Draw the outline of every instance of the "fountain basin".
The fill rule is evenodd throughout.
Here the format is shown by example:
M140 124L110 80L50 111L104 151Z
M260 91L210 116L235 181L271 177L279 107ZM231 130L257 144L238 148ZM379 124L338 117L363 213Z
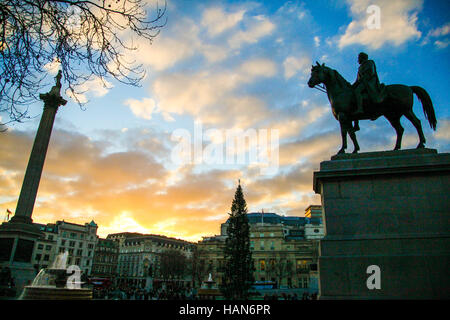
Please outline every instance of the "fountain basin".
M81 288L80 275L75 273L68 273L67 264L68 251L58 255L50 268L41 269L30 286L25 286L20 298L22 300L92 300L92 289L86 288ZM68 282L69 276L75 276L76 282L72 281Z
M83 288L79 289L60 288L54 287L41 287L25 286L23 293L21 297L22 300L92 300L92 289Z

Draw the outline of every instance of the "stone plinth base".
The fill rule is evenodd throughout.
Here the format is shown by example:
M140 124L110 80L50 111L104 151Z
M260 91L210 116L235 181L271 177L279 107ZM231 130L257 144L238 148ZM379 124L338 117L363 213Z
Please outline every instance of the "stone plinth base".
M42 236L42 233L37 226L31 223L10 221L0 225L0 267L5 268L9 268L14 282L17 295L21 293L24 286L30 284L35 277L37 272L32 265L32 255L34 251L34 246L37 239Z
M321 194L323 209L323 217L326 235L320 245L319 269L320 279L320 299L423 299L450 298L450 154L439 154L433 149L410 150L368 153L334 156L332 160L321 163L320 171L314 173L314 191ZM375 273L379 275L380 289L368 287L367 282L373 283ZM379 267L379 273L368 270L370 266Z

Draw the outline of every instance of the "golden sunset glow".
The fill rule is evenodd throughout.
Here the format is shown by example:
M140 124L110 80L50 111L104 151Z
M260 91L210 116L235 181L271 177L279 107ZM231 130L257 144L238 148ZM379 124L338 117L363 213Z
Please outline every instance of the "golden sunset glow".
M326 95L307 86L312 64L317 60L337 70L351 82L356 78L358 53L363 47L376 62L381 81L387 84L402 82L406 76L410 85L425 85L433 100L439 122L436 133L424 125L427 146L445 152L449 150L450 130L448 99L444 84L448 87L448 22L423 16L427 12L421 1L379 1L386 9L382 28L373 33L362 29L368 1L348 0L339 7L326 8L319 2L214 2L168 1L168 22L152 44L142 42L127 58L134 59L148 71L141 87L131 87L109 79L105 88L99 79L92 79L85 85L86 92L78 98L88 103L83 111L65 91L63 95L69 102L58 110L49 146L32 218L37 223L51 223L61 220L82 224L93 220L99 225L98 234L102 237L119 232L134 232L156 234L193 241L220 233L220 226L227 218L237 184L240 178L249 212L272 212L287 216L302 216L309 205L322 203L312 188L313 172L319 170L320 162L327 160L338 151L341 143L339 124L333 115ZM206 133L210 129L221 133L229 129L276 130L279 135L277 171L266 175L261 173L261 163L223 164L190 161L183 164L174 163L172 156L179 142L171 136L178 128L192 133L190 145L194 149L194 127L197 122L203 125L203 147L224 143L223 136L208 137ZM14 213L42 109L43 104L39 101L30 106L31 119L19 124L7 125L8 130L0 134L0 214L2 219L8 209ZM373 122L363 121L357 135L363 152L393 149L396 133L386 120L381 118ZM403 148L416 147L417 136L411 124L406 122ZM415 101L415 112L425 124L423 114ZM58 69L48 66L50 80ZM427 61L427 65L416 65L418 57ZM434 23L421 23L425 18Z

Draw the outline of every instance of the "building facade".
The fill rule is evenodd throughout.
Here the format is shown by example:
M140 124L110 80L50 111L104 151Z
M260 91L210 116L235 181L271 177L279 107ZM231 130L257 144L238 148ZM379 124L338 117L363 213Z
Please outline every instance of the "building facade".
M50 267L53 262L54 261L58 251L57 248L58 230L55 224L45 224L36 224L42 232L43 234L41 238L38 238L35 244L32 257L32 264L37 273L41 269Z
M67 251L68 253L67 262L67 266L73 265L77 265L85 276L90 276L92 270L94 254L97 241L97 230L98 226L92 221L83 225L62 221L57 221L56 223L42 224L34 223L42 231L42 236L35 243L32 258L32 263L37 273L41 268L50 268L58 255Z
M33 252L32 261L34 268L38 271L43 268L50 268L55 260L57 255L66 251L68 252L67 262L67 266L76 265L80 268L81 272L87 276L91 275L95 246L97 242L97 224L93 221L84 225L63 221L57 221L56 223L42 224L35 223L43 233L43 236L36 241Z
M250 228L250 246L255 269L254 277L257 283L273 283L276 288L299 288L316 290L318 281L317 267L318 255L318 241L323 235L323 226L319 217L287 217L272 213L248 213L248 217ZM210 272L218 284L222 283L224 262L223 255L223 249L227 235L226 231L228 222L221 224L221 234L213 237L206 237L198 243L199 271L199 277L206 277Z
M96 223L92 221L83 225L62 221L57 221L56 224L58 231L57 247L58 253L68 252L67 266L76 265L80 268L82 273L87 276L91 275L92 268L93 264L94 252L97 241L97 231L98 227Z
M118 261L119 253L119 246L118 242L110 239L106 239L98 238L97 241L94 252L93 264L91 273L91 277L102 278L108 279L112 282L114 282L116 278L117 274Z
M187 284L191 282L191 278L190 273L186 270L179 274L173 273L170 277L166 277L161 265L162 259L165 253L172 252L179 252L183 257L183 263L188 263L192 257L194 248L194 244L183 240L157 235L149 235L133 233L121 233L117 234L111 234L106 238L117 242L119 246L118 264L117 271L117 281L119 285L122 284L140 287L159 286L164 282L173 281L181 282ZM179 262L174 261L174 264Z

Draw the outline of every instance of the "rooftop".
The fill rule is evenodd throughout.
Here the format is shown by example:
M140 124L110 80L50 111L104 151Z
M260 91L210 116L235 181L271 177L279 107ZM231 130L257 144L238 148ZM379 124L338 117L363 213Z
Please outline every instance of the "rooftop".
M247 214L248 219L250 224L262 223L271 224L282 224L292 226L303 226L310 223L315 224L320 224L320 218L312 218L293 216L282 216L275 213L270 213L252 212Z

